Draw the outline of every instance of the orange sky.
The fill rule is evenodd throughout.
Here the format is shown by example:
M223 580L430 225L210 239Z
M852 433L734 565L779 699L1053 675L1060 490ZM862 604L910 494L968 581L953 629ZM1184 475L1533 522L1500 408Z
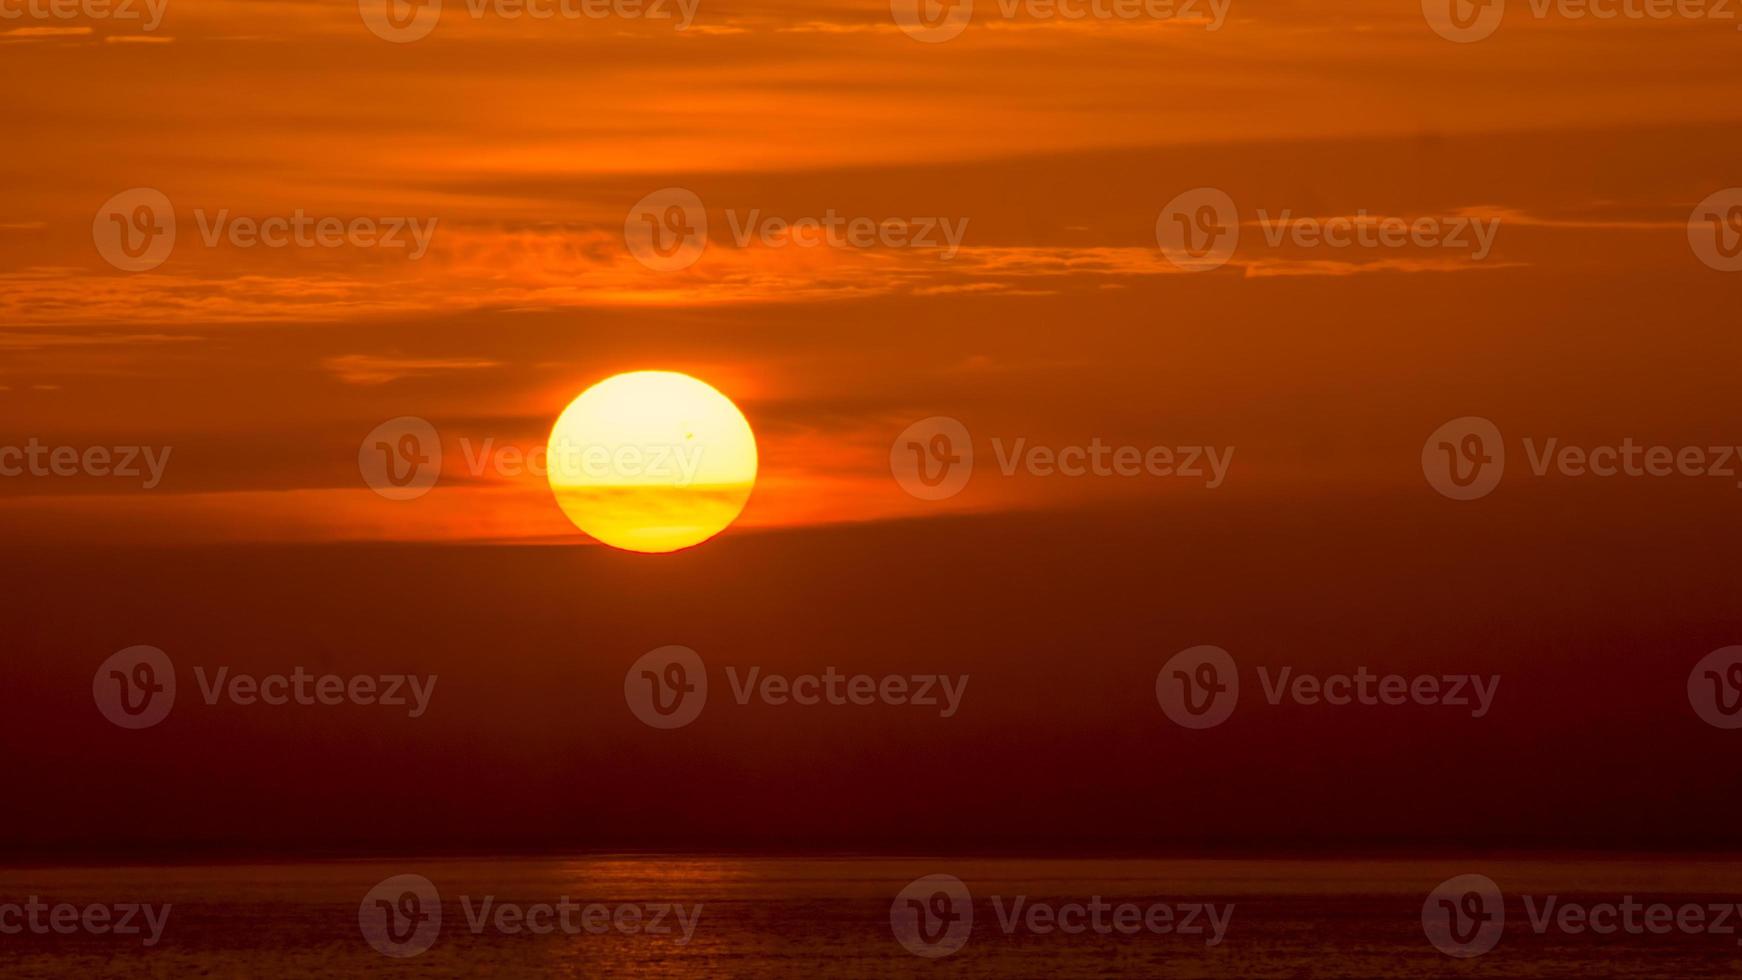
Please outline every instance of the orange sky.
M0 170L0 407L19 440L174 446L164 485L148 494L96 480L8 481L0 506L17 537L106 541L578 540L539 479L447 470L437 490L412 504L381 501L357 478L356 442L382 420L413 414L437 424L451 458L485 440L531 448L574 394L616 371L661 367L702 376L744 407L762 446L762 476L743 529L1079 505L1183 490L1172 485L986 478L945 504L912 500L888 477L888 444L913 419L951 414L985 437L1239 445L1232 495L1419 485L1419 440L1446 418L1471 412L1560 433L1693 439L1732 418L1734 282L1689 255L1684 224L1694 201L1739 182L1734 23L1538 20L1515 10L1495 37L1472 45L1441 40L1412 3L1239 3L1216 32L1194 22L975 22L959 39L926 45L901 34L883 3L702 4L689 30L641 21L471 19L455 1L428 39L401 45L376 39L350 3L171 1L156 31L105 21L0 21L0 72L10 92ZM1258 208L1304 215L1488 215L1503 221L1492 254L1479 261L1438 250L1267 248L1252 217ZM203 245L198 222L221 210L231 214L435 219L427 256L367 248L277 249ZM961 249L738 247L727 214L929 216L967 222ZM1224 188L1246 211L1245 248L1221 271L1182 274L1155 247L1156 212L1181 190ZM679 273L644 269L623 247L624 214L651 190L692 188L709 207L711 245L699 263ZM174 203L180 236L170 260L150 272L119 273L92 246L92 215L112 194L156 187Z
M1534 479L1521 458L1488 500L1448 501L1423 480L1423 440L1454 417L1489 418L1510 440L1737 447L1738 272L1717 272L1690 249L1689 213L1713 192L1742 186L1742 36L1731 22L1538 20L1517 0L1492 38L1460 45L1435 34L1416 1L1232 2L1225 24L998 20L991 0L957 39L923 44L895 27L887 2L703 1L688 31L640 21L475 21L453 0L428 38L396 45L372 35L351 0L169 0L161 26L0 20L0 444L167 448L163 481L0 476L0 532L13 568L0 608L20 650L3 749L31 800L0 819L11 848L298 842L374 848L650 845L924 845L1449 841L1732 843L1742 763L1688 707L1689 666L1737 638L1736 480ZM537 474L467 466L482 447L534 449L572 398L605 377L638 369L688 372L732 398L756 432L761 475L739 522L712 542L656 559L587 545ZM93 666L137 643L161 647L180 665L440 672L442 707L409 731L350 708L317 721L193 703L150 734L118 730L91 708ZM1423 707L1390 717L1248 708L1214 739L1168 722L1153 688L1163 658L1198 644L1222 645L1246 664L1506 673L1506 699L1478 729ZM624 709L623 673L642 653L674 643L719 666L973 673L973 703L944 731L913 715L717 710L686 734L651 731ZM1226 483L999 475L992 441L1234 448ZM435 221L426 251L205 244L211 220L313 217ZM1490 249L1333 247L1266 238L1282 211L1296 217L1500 222ZM942 219L963 234L946 246L801 247L734 236L747 216ZM974 478L957 497L922 501L891 478L891 443L929 416L959 419L977 442ZM441 482L413 501L386 500L364 483L359 443L403 415L428 420L443 441ZM1184 272L1157 244L1162 209L1193 188L1217 188L1236 204L1240 245L1222 268ZM631 208L666 187L703 201L708 246L688 268L658 272L630 253ZM103 256L106 201L141 187L170 201L178 237L161 266L127 273Z

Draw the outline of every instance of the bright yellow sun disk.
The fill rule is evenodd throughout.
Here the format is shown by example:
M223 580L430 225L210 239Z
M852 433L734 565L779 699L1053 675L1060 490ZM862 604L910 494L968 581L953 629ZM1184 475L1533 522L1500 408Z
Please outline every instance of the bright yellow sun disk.
M759 461L754 436L744 415L721 392L694 378L677 372L645 371L615 375L584 391L559 416L549 437L549 481L560 507L578 528L609 546L640 552L668 552L699 544L727 528L742 511L754 485Z

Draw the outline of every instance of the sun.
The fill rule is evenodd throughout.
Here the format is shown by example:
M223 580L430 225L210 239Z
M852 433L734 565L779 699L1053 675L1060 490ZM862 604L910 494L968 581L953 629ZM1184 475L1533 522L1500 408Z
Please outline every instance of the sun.
M607 545L634 552L663 553L694 546L720 533L740 515L754 486L758 468L756 440L746 418L733 402L710 385L684 374L666 371L640 371L616 375L589 387L563 410L550 433L548 479L559 506L578 528Z

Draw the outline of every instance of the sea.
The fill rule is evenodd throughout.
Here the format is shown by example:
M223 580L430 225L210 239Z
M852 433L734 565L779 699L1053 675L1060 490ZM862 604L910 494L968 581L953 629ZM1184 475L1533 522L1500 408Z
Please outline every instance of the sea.
M589 855L14 867L0 871L0 975L7 977L980 977L1694 977L1735 975L1742 967L1737 903L1742 901L1742 861L1732 855L1538 855L1401 857L1147 858L599 854Z

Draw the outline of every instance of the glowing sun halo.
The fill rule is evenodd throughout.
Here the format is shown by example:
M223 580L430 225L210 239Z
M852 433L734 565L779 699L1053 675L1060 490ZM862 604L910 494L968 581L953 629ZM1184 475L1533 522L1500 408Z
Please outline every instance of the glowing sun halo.
M663 371L642 371L615 375L587 389L562 412L549 435L549 481L559 505L576 527L609 546L637 552L669 552L699 544L724 530L739 516L754 486L758 465L756 441L746 418L728 398L709 385L685 374Z

